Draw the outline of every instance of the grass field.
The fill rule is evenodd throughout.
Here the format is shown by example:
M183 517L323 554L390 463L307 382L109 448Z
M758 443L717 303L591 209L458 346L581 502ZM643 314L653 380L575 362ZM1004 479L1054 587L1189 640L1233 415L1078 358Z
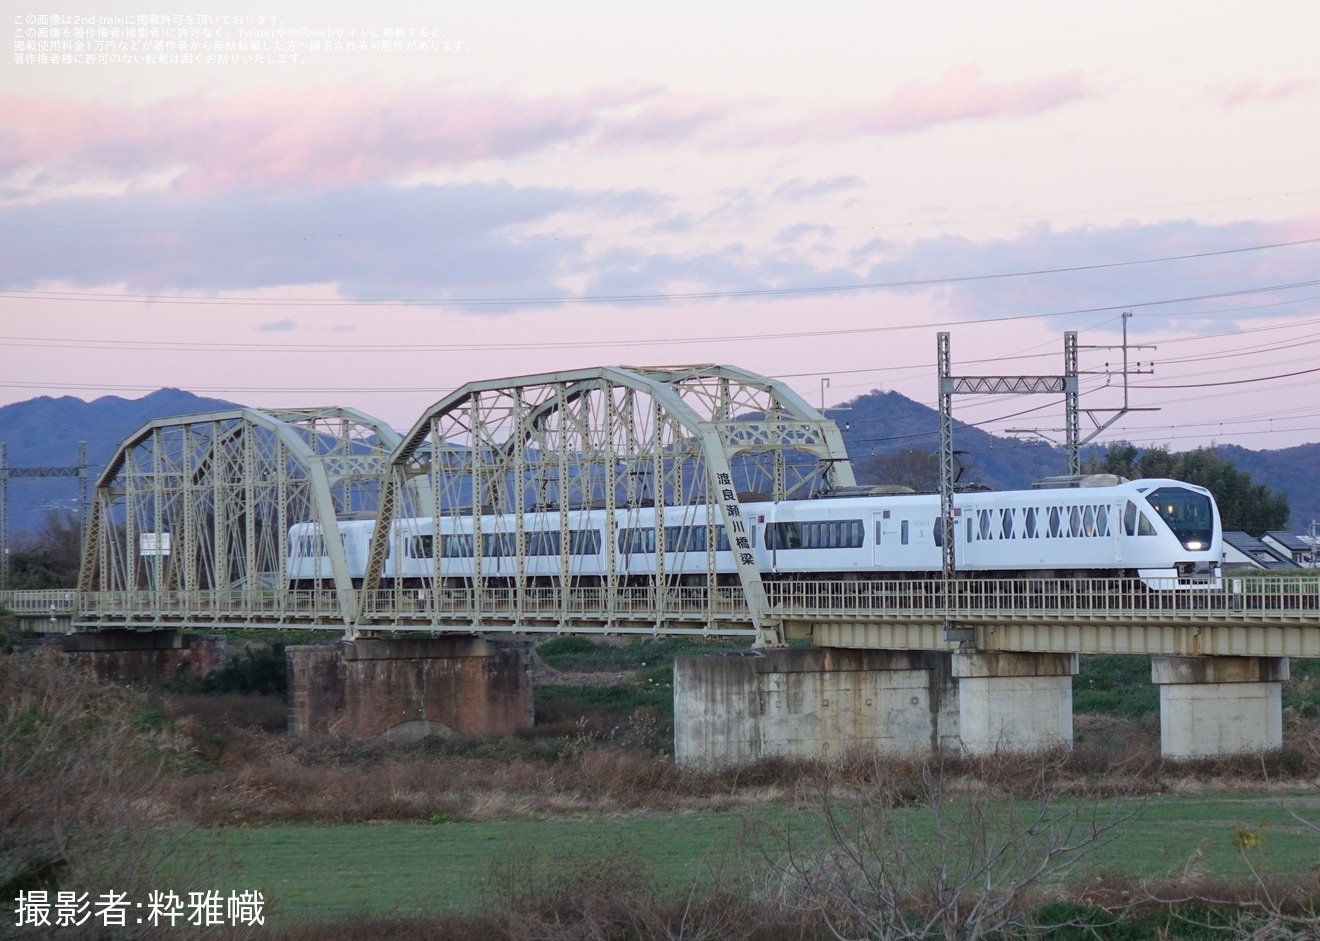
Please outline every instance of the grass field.
M699 815L440 823L432 825L398 823L328 827L286 826L197 832L187 840L181 861L193 865L206 854L230 867L219 888L262 891L274 924L329 920L356 913L379 915L468 911L501 901L527 879L544 879L574 869L642 864L676 895L723 863L740 873L759 858L745 838L748 818L738 813L714 812ZM1277 799L1258 795L1159 796L1140 805L1140 815L1105 852L1087 860L1087 864L1121 876L1180 878L1190 873L1248 881L1248 863L1269 877L1306 872L1320 863L1320 837L1291 818ZM1312 820L1320 819L1320 798L1313 794L1288 797L1283 803ZM779 807L766 810L770 824L792 812ZM1250 835L1262 838L1242 856L1236 847L1251 842ZM913 829L920 832L924 822L913 819Z

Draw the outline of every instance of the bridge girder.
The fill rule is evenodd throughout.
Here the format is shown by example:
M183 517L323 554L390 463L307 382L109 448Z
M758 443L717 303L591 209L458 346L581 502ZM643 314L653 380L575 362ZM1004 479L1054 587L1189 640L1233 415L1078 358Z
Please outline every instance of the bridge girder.
M319 523L332 573L325 588L335 590L345 624L356 616L356 595L337 526L341 516L374 513L388 459L400 437L385 424L359 411L342 408L262 410L242 408L150 421L123 441L95 484L78 585L82 591L181 590L268 589L284 595L289 585L289 528L299 522Z
M474 546L488 538L507 540L512 562L484 560L482 551L471 552L472 582L479 590L497 582L523 597L530 589L528 534L558 533L558 545L570 547L574 522L591 509L604 511L606 572L593 576L608 599L640 576L616 565L617 532L633 513L651 519L653 547L666 546L666 527L689 527L700 520L721 522L732 546L738 579L754 624L768 641L780 637L751 553L747 521L742 518L739 492L756 491L768 500L781 500L824 485L849 486L855 482L838 427L781 382L725 365L610 367L559 372L469 383L433 405L404 437L392 457L364 585L369 598L380 592L387 557L405 559L405 534L395 520L428 520L433 537L431 575L422 579L424 592L440 586L441 518L470 517ZM667 618L666 597L676 596L675 573L665 573L666 551L654 552L655 629ZM716 588L717 527L703 524L706 534L704 551L684 547L683 554L704 554L704 586ZM571 552L562 551L555 579L562 587L583 580ZM698 578L695 561L683 565L683 579ZM482 525L505 527L506 533L483 534ZM482 611L475 610L472 626L482 627Z

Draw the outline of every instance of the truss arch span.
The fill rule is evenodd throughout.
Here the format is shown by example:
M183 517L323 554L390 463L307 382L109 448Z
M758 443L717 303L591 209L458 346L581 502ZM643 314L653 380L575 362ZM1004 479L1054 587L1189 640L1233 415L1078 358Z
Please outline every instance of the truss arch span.
M338 521L351 517L374 518L388 458L400 441L398 434L376 418L348 408L258 410L243 408L155 420L144 425L123 441L95 484L80 573L81 591L171 593L181 598L230 593L239 615L247 606L297 604L290 592L290 535L302 523L317 539L319 561L309 580L312 592L333 593L339 616L348 624L356 615L356 593Z
M468 383L437 403L406 434L390 460L364 585L368 595L360 627L371 627L372 616L415 601L436 610L461 597L476 630L497 621L543 616L566 627L588 609L607 625L629 622L632 611L645 611L657 630L674 617L712 624L724 612L738 611L759 630L773 633L776 624L750 551L750 534L740 506L752 494L767 502L799 497L819 488L855 483L838 427L781 382L726 365L605 367Z

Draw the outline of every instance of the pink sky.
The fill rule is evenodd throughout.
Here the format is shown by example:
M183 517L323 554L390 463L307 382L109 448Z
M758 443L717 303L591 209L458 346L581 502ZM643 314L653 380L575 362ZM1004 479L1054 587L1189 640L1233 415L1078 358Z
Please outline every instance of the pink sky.
M280 27L444 33L450 51L303 52L301 64L30 65L9 48L0 72L0 405L42 395L138 395L168 385L257 406L353 405L403 428L447 391L467 381L588 365L723 362L786 378L812 402L836 404L875 388L935 402L935 333L950 330L956 373L1058 373L1065 329L1096 348L1116 343L1122 310L1153 374L1134 377L1133 404L1161 410L1130 416L1105 437L1186 448L1217 441L1269 449L1320 439L1315 346L1320 326L1320 185L1315 182L1320 74L1312 47L1320 9L1299 0L1255 9L1178 2L1095 7L1015 0L983 10L952 2L772 10L762 4L672 5L642 12L604 3L561 9L512 2L438 16L429 4L390 0L371 9L290 3ZM1116 406L1113 350L1083 350L1084 406ZM1023 424L1001 400L958 402L958 416L998 432ZM1061 407L1033 419L1042 429L1062 425ZM5 21L20 43L29 25Z

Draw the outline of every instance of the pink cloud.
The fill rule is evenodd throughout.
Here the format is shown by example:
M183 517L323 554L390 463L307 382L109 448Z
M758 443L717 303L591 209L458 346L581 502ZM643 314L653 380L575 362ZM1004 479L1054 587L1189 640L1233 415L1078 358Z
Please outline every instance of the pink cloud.
M985 82L977 65L953 67L933 82L915 82L902 85L878 103L822 112L793 124L746 129L737 135L742 142L783 143L805 139L839 139L862 135L900 135L954 122L1025 116L1043 112L1095 96L1081 72L1075 70L1008 83Z
M717 101L693 94L668 94L651 100L633 116L617 116L601 129L598 142L603 147L626 146L640 146L684 139L748 106L748 104Z
M413 90L383 93L377 88L337 87L305 90L268 89L225 96L191 94L134 108L100 99L81 100L51 96L0 96L0 173L36 168L49 182L132 179L150 171L182 167L181 187L191 192L281 184L339 185L372 181L444 165L461 164L486 158L516 156L591 133L601 111L638 100L648 92L595 92L537 99L496 94L454 95Z
M1257 79L1251 79L1236 84L1217 86L1207 90L1206 95L1223 109L1227 110L1254 103L1271 103L1294 97L1313 95L1320 87L1320 81L1313 78L1302 78L1283 81L1268 85Z

